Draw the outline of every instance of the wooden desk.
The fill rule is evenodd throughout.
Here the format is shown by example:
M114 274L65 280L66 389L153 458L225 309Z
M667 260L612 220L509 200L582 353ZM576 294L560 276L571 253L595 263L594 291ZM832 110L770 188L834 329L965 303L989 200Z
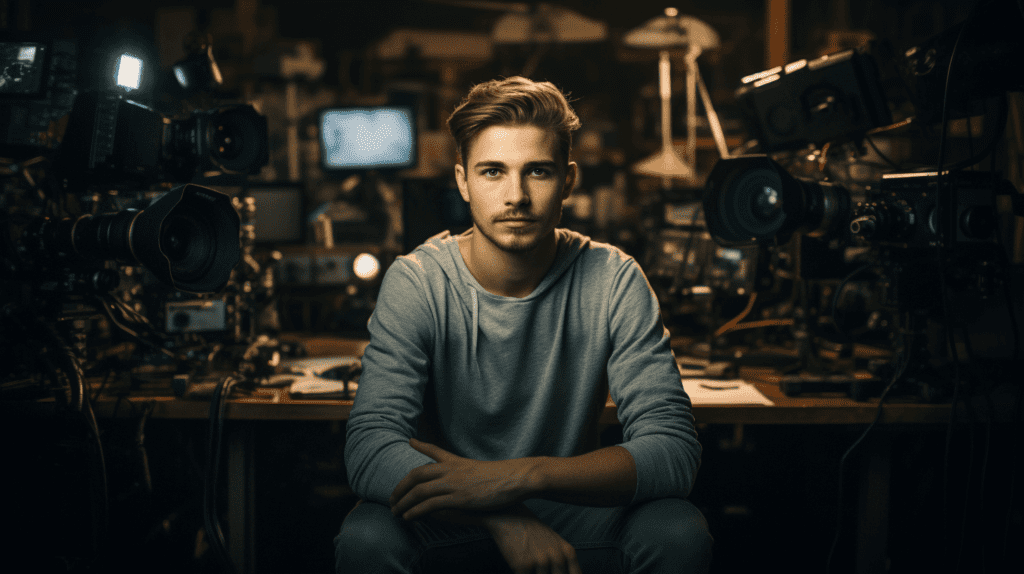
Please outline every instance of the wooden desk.
M252 395L232 397L226 409L226 416L232 422L225 427L227 452L226 476L229 484L227 506L228 546L239 572L252 572L255 568L255 427L271 421L347 421L352 408L352 401L291 399L285 389L256 389ZM920 425L924 428L949 422L949 404L917 404L906 399L894 398L886 401L877 429L860 448L866 455L858 458L859 491L856 542L858 572L881 572L887 556L887 548L891 446L886 437L885 426ZM735 425L740 431L743 425L865 425L874 421L878 411L878 399L858 403L840 394L787 397L773 384L748 378L773 402L775 406L711 404L694 404L693 413L698 425L710 424ZM161 397L132 397L137 402L147 402L153 406L152 417L174 419L207 419L209 412L209 402ZM609 399L599 421L606 424L618 424L616 405ZM95 406L99 417L114 415L115 400L103 399Z
M231 424L226 425L228 498L227 503L228 545L238 572L252 572L255 568L254 510L255 438L255 425L276 421L346 421L352 409L352 401L290 399L285 389L256 389L250 396L233 396L225 410ZM948 423L950 404L920 404L899 398L887 399L873 437L861 446L868 455L859 458L860 497L858 503L857 572L882 572L887 553L890 460L891 446L886 439L884 428L906 425L936 425ZM878 413L878 399L858 403L840 393L787 397L757 370L747 370L740 373L773 402L775 406L716 404L694 404L693 413L697 424L734 425L739 429L744 425L865 425L871 424ZM133 396L134 401L152 404L152 417L172 419L207 419L209 414L209 401L179 399L168 396ZM302 337L310 356L362 355L367 341L349 341L326 337ZM616 405L609 399L599 420L606 425L618 424ZM112 399L101 399L95 407L98 417L113 416L117 403Z

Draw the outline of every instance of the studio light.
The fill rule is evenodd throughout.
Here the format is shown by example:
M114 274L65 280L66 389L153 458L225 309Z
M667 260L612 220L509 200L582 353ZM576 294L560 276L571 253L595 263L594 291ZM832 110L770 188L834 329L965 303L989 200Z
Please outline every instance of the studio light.
M116 84L128 90L138 89L140 87L143 65L143 61L139 58L124 52L119 58L115 75Z
M361 253L354 259L353 266L353 270L356 276L365 281L370 281L377 277L380 270L380 265L378 259L370 253Z

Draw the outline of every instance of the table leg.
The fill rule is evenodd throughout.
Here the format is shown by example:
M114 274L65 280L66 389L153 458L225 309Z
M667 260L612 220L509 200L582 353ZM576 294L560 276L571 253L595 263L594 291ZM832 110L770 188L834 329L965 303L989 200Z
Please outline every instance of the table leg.
M887 543L889 519L888 513L889 509L890 477L892 445L892 436L878 428L865 439L865 449L858 468L859 482L856 534L856 573L861 574L885 573L888 569Z
M255 571L254 516L254 475L255 425L252 421L235 420L227 422L228 448L227 473L228 489L227 511L228 531L228 550L237 573L247 574Z

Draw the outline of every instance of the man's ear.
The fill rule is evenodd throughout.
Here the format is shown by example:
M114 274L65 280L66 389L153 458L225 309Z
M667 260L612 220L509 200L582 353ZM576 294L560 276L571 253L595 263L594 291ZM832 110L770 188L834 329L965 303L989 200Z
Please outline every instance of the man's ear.
M575 188L579 178L579 169L576 162L569 162L567 165L566 178L563 190L562 191L562 199L563 201L567 200Z
M461 196L465 202L469 203L470 199L468 191L468 184L466 178L466 172L464 167L460 161L455 164L455 179Z

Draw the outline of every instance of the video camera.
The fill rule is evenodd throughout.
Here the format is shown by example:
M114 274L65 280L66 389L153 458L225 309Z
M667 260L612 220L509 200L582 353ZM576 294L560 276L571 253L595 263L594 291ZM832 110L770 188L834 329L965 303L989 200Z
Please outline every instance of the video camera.
M0 372L5 392L12 380L37 382L47 371L13 349L25 341L38 341L48 354L75 357L87 370L112 359L119 342L111 334L114 326L156 354L145 361L211 356L214 347L189 329L163 333L160 313L174 304L207 302L227 316L244 306L238 282L256 280L235 269L244 258L254 268L241 226L249 223L244 201L200 184L212 180L238 186L269 162L268 121L250 105L227 102L175 116L159 112L154 105L159 76L150 50L122 42L100 44L38 36L7 37L0 42L0 177L4 189L0 198L0 333L0 347L8 348ZM223 315L218 324L241 338L242 327ZM184 87L183 72L173 73ZM82 369L62 368L66 375Z
M703 191L702 204L708 232L718 245L733 248L758 247L765 256L790 262L789 279L795 281L792 328L801 357L798 368L828 372L830 367L816 357L816 338L835 348L852 344L836 313L842 290L857 276L872 270L879 279L870 286L873 314L892 317L875 323L887 325L894 359L874 372L881 383L915 381L929 401L941 396L949 387L933 366L957 361L955 345L929 345L927 336L935 325L947 331L964 320L951 317L951 298L960 306L991 299L1002 286L1012 315L1017 304L1010 295L1010 268L997 223L1010 204L1014 216L1024 216L1024 200L1014 185L994 172L966 171L992 153L1007 121L1007 93L1024 89L1019 75L1006 72L1001 63L1024 57L1024 43L1016 32L1022 16L1010 2L981 2L968 21L894 57L886 49L856 49L796 62L744 78L736 97L764 154L722 158L712 169ZM857 164L865 140L892 169L875 181L851 186L826 172L827 162L843 149L848 163ZM898 165L880 152L871 137L894 131L940 157L938 162L916 166ZM970 139L972 120L987 126L979 154L968 140L969 157L950 159L949 120L963 118ZM884 81L901 85L910 97L902 106L891 99ZM827 285L818 291L832 302L814 302L811 283ZM910 106L914 116L894 122L893 111ZM821 328L830 309L832 329Z

